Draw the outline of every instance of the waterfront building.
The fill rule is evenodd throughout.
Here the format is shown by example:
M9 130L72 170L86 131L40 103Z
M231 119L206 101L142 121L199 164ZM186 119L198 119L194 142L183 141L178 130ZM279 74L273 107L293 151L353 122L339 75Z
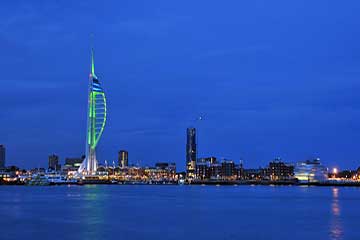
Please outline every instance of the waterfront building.
M65 160L64 171L69 172L77 171L79 168L83 163L85 159L85 156L84 156L80 158L66 158Z
M168 172L176 173L176 163L160 162L156 163L155 164L155 168L170 171Z
M348 179L356 179L357 177L357 171L355 170L343 170L339 172L338 171L338 175L337 173L336 176L337 178Z
M217 163L217 161L216 157L212 156L211 157L199 158L197 161L197 163L203 163L210 162L208 163L213 164Z
M109 174L109 168L104 167L106 166L100 165L99 165L97 169L97 172L96 172L98 176L104 176Z
M0 145L0 169L4 169L5 167L5 156L6 158L5 152L6 150L4 145Z
M306 183L321 182L328 180L328 172L327 168L322 165L319 158L316 158L318 159L303 161L305 162L298 162L295 167L294 174L295 174L295 178L300 182Z
M222 164L218 163L215 163L210 165L209 170L210 179L217 180L221 178L222 172Z
M244 169L244 179L249 180L264 180L267 176L267 169L263 168L259 168L255 169Z
M230 160L223 160L221 164L221 177L226 180L234 180L236 178L237 174L236 172L235 165L234 161Z
M187 128L187 134L186 153L186 167L187 177L189 178L193 178L194 176L196 165L197 154L196 145L196 129L194 128Z
M107 114L106 100L105 96L104 91L100 83L99 78L95 75L94 64L94 52L92 48L91 55L91 72L89 76L88 99L87 127L87 131L86 150L86 156L83 162L79 168L78 173L87 175L91 175L96 174L98 163L96 156L96 148L101 137L105 126Z
M148 167L144 169L144 178L142 179L149 181L175 181L177 178L176 172L172 171L168 168L164 169L165 168Z
M17 176L22 173L25 172L26 174L26 171L25 170L21 170L16 166L8 166L8 167L0 169L0 186L4 180L4 182L5 184L14 183L17 181Z
M143 178L145 174L145 169L140 167L131 167L129 168L127 173L130 178L129 180L143 180Z
M147 167L143 168L143 173L142 180L147 181L155 181L155 182L159 181L163 182L174 181L177 179L176 170L176 163L159 162L155 164L155 167Z
M57 155L53 154L49 156L48 159L48 169L56 170L60 170L61 166L59 163L59 157Z
M224 160L220 163L218 163L215 157L210 157L206 158L199 158L196 164L195 171L195 178L201 180L210 180L208 179L217 180L231 180L242 179L244 178L240 178L241 173L243 176L243 172L242 163L240 167L240 165L236 165L234 161L230 160Z
M119 175L121 171L121 168L118 166L114 168L114 172L115 176L117 173Z
M221 174L221 166L219 171L216 171L217 168L210 168L215 164L217 164L217 160L216 157L210 156L212 157L206 157L197 159L196 165L195 168L195 177L196 179L205 180L210 179L212 176L212 171L210 170L215 170L213 171L214 173L213 178L216 179L218 175L219 177Z
M290 164L285 164L287 163L282 162L280 158L276 158L271 162L269 164L268 172L268 176L272 181L283 180L288 180L293 178L294 174L294 166Z
M209 179L210 179L211 175L210 168L211 165L210 162L198 162L196 165L196 179L204 180Z
M4 169L1 169L0 172L0 185L3 185L1 184L6 183L7 179L9 179L13 177L12 174Z
M118 164L121 168L128 167L128 151L124 150L120 150L118 153Z

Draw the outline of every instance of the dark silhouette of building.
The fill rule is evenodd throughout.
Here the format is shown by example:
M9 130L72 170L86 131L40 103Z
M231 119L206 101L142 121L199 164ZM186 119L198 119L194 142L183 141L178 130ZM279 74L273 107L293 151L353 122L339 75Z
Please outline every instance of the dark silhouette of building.
M217 163L213 163L215 164L211 164L209 168L210 174L210 178L213 179L220 179L221 177L221 164Z
M208 162L198 162L196 165L196 174L195 174L197 179L206 180L206 179L210 179L211 175L210 168L211 164Z
M212 157L199 158L196 163L195 168L195 178L200 180L217 179L221 174L221 164L219 172L217 166L217 161L216 157L210 156Z
M294 175L294 166L292 165L287 164L283 162L282 162L280 158L276 158L276 159L269 163L269 171L268 175L271 181L272 180L286 180L292 178Z
M243 180L245 179L245 174L243 166L243 162L244 161L240 160L240 164L236 167L237 173L237 175L238 179Z
M191 178L195 177L194 176L196 165L197 154L196 147L196 129L194 128L187 128L187 134L186 153L186 168L187 176Z
M259 168L255 169L244 169L244 179L249 180L263 180L267 178L268 170L267 168Z
M223 179L232 179L236 178L237 174L236 172L235 165L234 161L230 160L224 160L221 164L221 175Z
M352 179L356 179L357 177L357 171L355 170L344 170L339 172L338 171L338 175L337 173L336 176L337 178Z
M118 165L123 168L128 166L128 152L125 150L120 150L118 154Z
M65 164L64 166L66 170L71 171L77 171L85 158L85 156L80 157L82 158L66 158L65 160Z
M0 168L5 168L5 150L6 150L4 146L5 145L0 145Z
M60 170L61 167L59 163L59 157L57 155L53 154L49 156L48 159L48 169L56 170Z
M171 172L176 173L176 163L160 162L159 162L155 164L155 168L157 169L166 170Z

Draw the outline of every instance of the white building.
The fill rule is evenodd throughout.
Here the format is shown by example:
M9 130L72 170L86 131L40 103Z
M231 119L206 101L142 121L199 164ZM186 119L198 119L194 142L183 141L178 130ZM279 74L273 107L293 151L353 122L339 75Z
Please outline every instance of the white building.
M298 162L295 167L294 173L296 178L298 179L300 183L305 183L322 182L328 180L328 172L327 168L322 165L319 158L312 160L308 160L304 162Z

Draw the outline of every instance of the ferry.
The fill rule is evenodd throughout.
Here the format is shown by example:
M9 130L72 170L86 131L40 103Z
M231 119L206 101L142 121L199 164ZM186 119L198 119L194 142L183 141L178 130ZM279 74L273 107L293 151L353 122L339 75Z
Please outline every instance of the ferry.
M43 174L34 174L31 178L27 183L27 185L32 186L45 186L50 185L50 182L49 182L47 177Z
M58 185L65 184L77 184L79 180L75 179L66 179L65 176L63 176L59 174L47 174L49 175L41 174L34 174L28 182L27 180L27 185L36 186Z
M47 175L47 178L50 184L50 185L54 185L71 184L77 184L78 182L78 180L76 179L68 179L64 176L59 174L50 174L52 175Z

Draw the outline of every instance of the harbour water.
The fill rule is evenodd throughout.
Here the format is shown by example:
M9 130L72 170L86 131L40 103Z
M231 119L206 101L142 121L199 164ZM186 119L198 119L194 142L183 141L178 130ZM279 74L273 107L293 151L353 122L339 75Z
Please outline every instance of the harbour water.
M331 239L360 239L360 187L318 187L296 186L205 186L103 185L73 186L34 187L24 186L0 186L0 239L115 239L130 240L145 239L149 240L162 239L182 240L187 239L230 239Z

